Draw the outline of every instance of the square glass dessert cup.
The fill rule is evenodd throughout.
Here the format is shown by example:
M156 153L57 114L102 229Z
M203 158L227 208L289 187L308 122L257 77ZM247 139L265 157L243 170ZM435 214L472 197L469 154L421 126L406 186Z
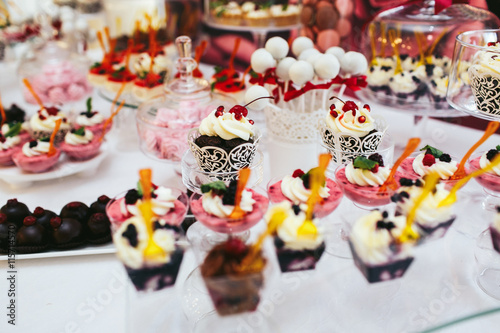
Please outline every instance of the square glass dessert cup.
M326 249L326 245L325 241L321 242L319 246L313 249L292 249L286 248L284 242L279 236L274 236L274 243L279 266L282 273L302 271L315 269L318 262L321 258Z
M488 228L481 233L476 239L476 246L474 250L474 254L476 263L476 274L475 279L480 289L488 295L500 301L500 288L498 282L500 279L500 253L494 246L493 236L498 241L497 235L491 233L492 228Z
M335 171L335 178L345 196L349 199L358 207L364 209L369 209L386 205L391 204L391 197L396 191L388 187L384 191L380 191L380 186L359 186L359 185L350 183L346 176L345 171L347 164L342 164ZM393 179L399 184L399 180L403 175L398 171Z
M324 217L331 214L339 205L342 200L343 196L343 192L341 188L337 182L330 178L327 178L325 185L329 190L329 197L324 199L319 203L315 205L314 212L315 217L320 218ZM285 175L271 178L268 184L267 189L268 196L271 203L276 204L286 200L292 201L284 195L281 189L282 181ZM302 204L306 204L307 200L299 203Z
M392 156L394 148L394 143L391 136L384 140L388 126L384 119L380 116L374 116L375 124L375 131L368 134L362 137L340 132L335 132L328 127L324 119L319 120L319 132L321 139L321 146L327 149L332 157L332 162L337 165L345 163L353 159L358 156L368 156L374 153L380 153L386 162L386 156L392 160Z
M202 199L203 195L198 193L193 193L190 198L190 207L195 219L212 231L223 234L232 234L245 232L261 221L269 205L269 200L265 192L261 189L256 188L252 189L247 188L252 194L252 198L256 201L253 205L253 210L241 218L224 218L212 215L205 211L202 205Z
M492 67L488 59L495 55L500 57L500 48L493 49L488 47L488 43L495 43L500 40L500 29L489 29L487 30L478 30L463 32L456 37L452 68L450 74L447 95L447 100L450 105L456 109L477 117L489 120L500 120L500 75L497 67Z
M164 215L160 216L159 217L163 224L173 226L178 228L181 230L181 225L188 211L189 205L189 198L185 192L177 188L169 187L172 191L172 195L177 198L174 202L174 207ZM116 232L123 222L125 222L132 215L128 212L124 213L123 211L125 203L125 196L128 191L124 191L112 198L106 206L106 214L110 220L112 232Z
M262 135L259 129L255 129L255 134L250 138L254 141L252 142L243 143L231 148L227 147L208 146L200 147L194 142L200 135L198 128L195 128L190 131L188 135L188 141L189 147L200 169L211 173L236 171L250 166L255 158L256 152ZM225 140L219 139L222 141L229 142Z

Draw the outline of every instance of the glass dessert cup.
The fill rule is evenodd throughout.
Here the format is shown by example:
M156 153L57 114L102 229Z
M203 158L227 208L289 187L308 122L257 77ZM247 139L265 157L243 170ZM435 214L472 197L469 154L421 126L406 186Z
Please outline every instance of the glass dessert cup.
M220 172L208 172L200 169L196 160L190 150L189 150L184 153L181 164L182 170L182 179L185 186L193 192L201 193L200 189L201 185L220 180L224 181L227 185L231 180L236 179L238 175L238 171ZM263 168L264 154L259 150L257 150L253 159L249 166L252 172L248 182L247 187L253 188L257 186L262 182L264 169Z
M349 182L345 174L346 164L338 166L335 172L335 177L337 182L347 198L351 200L356 207L366 210L370 210L374 208L387 205L391 203L391 197L396 191L388 187L384 191L380 191L380 186L360 186ZM399 185L399 180L403 175L398 171L394 178Z
M500 176L492 172L488 172L474 178L482 186L486 196L482 202L482 206L484 210L491 211L496 211L496 206L500 205ZM480 159L484 152L477 153L476 151L469 159L467 163L471 173L480 169Z
M347 134L334 132L326 126L324 119L319 121L319 131L321 139L321 147L327 150L332 157L332 165L339 165L350 161L359 156L363 156L367 157L374 153L379 153L383 157L385 161L392 163L394 148L394 140L386 133L388 126L384 119L380 116L374 116L376 132L360 137Z
M314 213L315 217L320 218L326 217L332 213L339 205L342 200L343 195L342 190L338 184L334 180L327 178L325 186L329 189L329 197L323 199L323 201L317 204L314 209ZM281 186L282 180L284 176L275 177L270 180L267 187L267 191L270 202L274 204L279 203L286 200L291 201L291 200L284 196L281 190ZM302 202L299 204L306 204L306 202Z
M469 31L459 34L456 38L452 68L449 80L449 84L447 92L447 101L453 108L479 118L496 121L500 120L500 105L499 101L500 87L500 83L498 73L492 70L478 70L486 50L490 56L496 55L500 56L500 49L493 50L487 47L487 43L500 41L500 29L491 29L489 30L481 30Z
M500 277L500 253L495 250L493 246L490 227L479 235L476 240L476 245L474 254L476 262L476 281L480 289L488 295L500 301L500 289L499 285Z
M180 189L169 187L172 191L172 195L177 198L174 203L174 207L164 215L158 217L163 222L163 226L167 224L178 228L181 230L181 225L188 211L189 205L189 199L186 193ZM123 222L131 216L131 214L127 212L127 216L122 212L125 196L128 191L124 191L119 194L110 200L106 206L106 214L110 220L112 232L116 232Z

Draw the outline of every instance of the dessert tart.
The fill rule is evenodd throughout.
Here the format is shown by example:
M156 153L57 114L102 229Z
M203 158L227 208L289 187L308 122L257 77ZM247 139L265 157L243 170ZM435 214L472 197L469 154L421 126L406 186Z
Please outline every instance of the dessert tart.
M74 125L75 128L84 127L88 130L92 132L95 136L99 137L102 133L106 118L99 112L92 109L92 99L93 98L89 97L86 102L87 110L79 113L75 120ZM112 127L108 127L105 132L108 132Z
M63 141L66 134L69 130L71 126L67 116L56 107L43 107L35 114L30 118L29 125L31 137L35 139L45 138L50 136L55 129L57 120L61 119L62 121L56 135L55 140L56 144L57 144Z
M439 182L435 187L423 200L418 207L415 214L414 223L416 231L419 233L421 241L436 239L443 237L456 218L451 205L439 206L440 202L446 198L450 192L445 189L445 184ZM415 201L420 197L423 189L423 182L419 179L414 181L406 178L401 178L400 181L401 186L398 190L392 197L392 201L396 203L396 215L400 215L407 216L411 210L415 205Z
M5 124L2 127L2 131L0 131L0 165L8 166L14 164L12 156L17 153L21 150L23 145L26 141L21 138L20 131L21 127L21 123L17 123L11 127L8 127L11 125ZM4 134L4 126L10 129Z
M66 134L64 141L60 146L61 151L65 153L70 159L80 161L88 160L94 157L99 154L101 145L102 144L101 137L95 135L89 130L84 127L81 127L77 129L73 129Z
M404 173L406 178L415 179L420 178L432 172L435 172L439 174L441 180L447 181L454 174L458 167L458 162L452 159L452 158L449 154L445 153L440 150L429 145L427 145L419 150L422 152L415 157L409 157L402 162L401 168Z
M24 144L21 150L12 156L13 161L18 167L27 172L38 173L44 172L50 169L57 164L58 161L61 154L61 150L54 147L52 154L51 153L51 144L48 138L42 138L44 139L33 140Z
M269 10L270 14L273 19L276 26L285 26L294 25L299 22L299 18L301 11L299 6L292 4L287 3L285 4L272 5Z
M379 282L402 277L412 262L413 260L413 244L408 242L398 242L397 239L401 236L406 224L406 218L402 216L393 217L384 211L375 210L357 220L353 226L349 238L349 243L355 264L365 277L369 283Z

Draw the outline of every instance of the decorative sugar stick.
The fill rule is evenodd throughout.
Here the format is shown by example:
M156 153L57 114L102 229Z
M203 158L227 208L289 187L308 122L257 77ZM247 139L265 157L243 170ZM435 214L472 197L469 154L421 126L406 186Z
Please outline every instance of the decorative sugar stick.
M6 114L4 108L2 104L1 95L0 96L0 113L2 120L1 118L0 127L0 135L1 133L1 128L6 121Z
M103 58L105 57L107 52L106 53L106 48L104 43L101 31L97 31L96 35L101 49L103 53Z
M241 203L242 193L249 179L251 171L249 168L244 168L240 170L239 169L238 175L237 190L236 188L235 199L234 208L232 212L229 217L233 219L238 219L242 218L245 214L245 212L241 209L240 205Z
M397 170L404 160L419 146L420 142L420 138L410 138L402 154L394 164L389 175L384 183L380 187L379 192L385 192L387 187L393 189L397 189L397 184L394 179L395 173L396 175Z
M417 210L421 205L428 194L434 190L440 178L437 173L431 173L424 177L425 184L419 197L415 201L413 206L408 213L407 218L406 225L402 233L398 239L399 242L402 243L413 240L417 240L419 238L419 234L414 231L412 227L413 222L415 218Z
M426 61L428 64L432 64L432 55L437 45L445 35L449 29L445 28L443 30L433 42L430 47L426 52Z
M466 176L465 167L466 162L475 150L482 144L492 135L494 134L499 127L500 123L491 120L488 124L486 129L483 135L467 152L463 157L458 166L455 172L450 178L450 180L457 180L462 178Z
M45 108L40 98L36 93L30 83L27 78L24 78L23 81L24 84L28 90L32 95L40 107L41 109L45 109Z
M50 157L56 154L57 152L57 151L54 145L56 136L62 122L62 119L57 119L55 123L55 127L51 135L49 143L49 149L47 155L48 156Z
M424 65L425 63L425 54L426 42L425 37L422 32L418 31L415 31L415 39L416 39L419 52L420 58L417 64L417 66Z
M500 165L500 154L497 154L495 158L485 168L477 170L462 178L458 180L451 190L447 197L441 201L438 205L439 208L444 206L453 204L457 200L456 193L459 189L465 185L469 180L473 178L481 175L485 173L493 170L496 166Z
M229 71L229 75L230 75L234 74L235 70L234 69L234 63L235 57L239 48L241 42L241 38L239 37L235 39L234 47L229 60L229 67L228 65Z
M385 50L387 43L387 30L386 23L382 22L380 23L381 35L381 44L380 53L380 57L383 58L385 57Z
M101 143L104 138L105 134L107 133L106 129L109 127L112 122L114 117L118 114L124 105L125 103L125 101L123 100L115 111L113 112L112 113L108 119L106 119L103 125L102 133L100 139L99 139Z
M396 37L396 32L392 29L391 28L388 32L389 40L393 49L394 55L396 59L395 76L403 71L402 69L401 60L399 52L399 45L398 41Z
M142 202L139 206L139 210L140 210L145 223L148 235L148 243L146 248L143 253L145 258L152 259L162 259L165 254L162 248L157 245L154 241L153 236L153 224L154 214L152 209L151 194L151 187L152 189L151 180L151 169L141 169L139 172L140 178L140 182L143 194Z
M241 82L239 84L239 88L242 89L243 89L244 86L246 81L245 78L251 70L251 66L248 66L245 70L243 74L242 75Z
M370 40L371 50L372 56L371 65L374 66L378 65L377 56L376 39L375 34L375 30L376 28L374 22L370 23L368 30Z

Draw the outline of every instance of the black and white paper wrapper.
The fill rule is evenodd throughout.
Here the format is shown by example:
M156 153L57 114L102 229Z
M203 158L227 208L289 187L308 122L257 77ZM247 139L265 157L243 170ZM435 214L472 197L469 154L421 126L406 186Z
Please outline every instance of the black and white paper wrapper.
M385 121L382 117L374 117L375 121L375 126L376 132L361 137L339 132L334 132L333 130L326 126L326 122L322 119L319 123L320 134L324 146L328 151L332 157L332 161L337 164L341 164L349 162L353 160L358 156L368 156L376 152L387 130L387 125Z
M478 111L498 116L500 115L500 73L491 71L486 71L478 63L470 67L468 71L474 98Z
M225 172L229 172L242 169L251 165L255 156L261 137L261 132L256 128L255 133L253 137L253 143L246 143L236 146L228 153L223 148L212 146L199 147L195 142L195 141L200 135L198 128L195 128L190 131L188 135L188 141L190 149L199 167L204 171L214 173Z

